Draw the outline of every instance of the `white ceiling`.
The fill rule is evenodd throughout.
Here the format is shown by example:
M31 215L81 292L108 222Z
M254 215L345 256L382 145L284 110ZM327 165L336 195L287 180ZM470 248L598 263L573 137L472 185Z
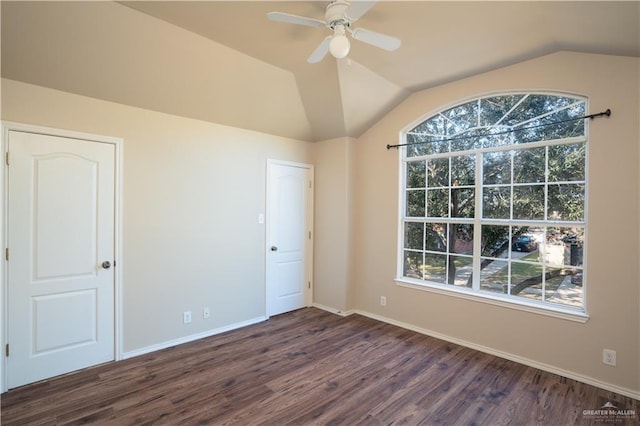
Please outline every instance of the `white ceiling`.
M344 136L357 137L383 115L415 91L561 50L640 57L640 1L615 2L541 1L536 2L380 1L354 25L398 37L402 40L402 48L390 53L353 40L349 57L338 61L329 55L319 64L307 64L306 59L320 41L328 34L328 30L278 23L266 19L266 12L277 11L322 19L327 1L124 1L119 4L199 35L293 75L308 128L294 133L271 128L263 124L247 123L248 128L312 141ZM12 67L5 73L6 60L21 60L19 56L7 57L3 56L3 76L27 81L25 68ZM213 117L168 109L168 112L235 125L233 118ZM24 43L20 32L3 30L3 54L6 43ZM16 14L20 6L6 8L2 7L3 25ZM143 100L127 99L124 103L146 106ZM283 104L274 106L270 108L289 108ZM151 109L163 109L160 102ZM83 94L81 88L68 89ZM205 101L200 108L208 108Z

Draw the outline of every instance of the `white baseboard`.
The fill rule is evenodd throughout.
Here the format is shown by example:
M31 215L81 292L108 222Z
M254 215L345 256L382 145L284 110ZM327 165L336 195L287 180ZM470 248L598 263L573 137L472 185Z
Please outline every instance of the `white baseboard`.
M269 317L263 316L232 324L218 328L168 341L153 345L127 352L122 353L121 358L122 360L127 359L157 351L163 349L190 342L226 332L265 321Z
M345 311L329 307L321 304L315 303L313 303L312 306L319 309L332 313L345 317L350 315L354 313L354 311L353 310Z
M558 375L620 394L635 399L640 400L640 391L625 388L573 372L561 369L554 366L538 362L533 360L509 353L501 351L488 347L456 338L410 324L360 310L354 310L350 313L356 313L361 315L367 317L413 331L485 353L516 362L531 367Z

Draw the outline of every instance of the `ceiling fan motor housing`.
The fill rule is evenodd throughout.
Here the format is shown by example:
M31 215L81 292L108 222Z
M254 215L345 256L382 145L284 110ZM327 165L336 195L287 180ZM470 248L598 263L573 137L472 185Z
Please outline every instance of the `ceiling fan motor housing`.
M325 20L329 28L333 29L336 25L341 24L347 26L349 26L350 23L345 16L345 13L348 8L350 4L348 1L342 0L337 0L332 2L327 6L325 14Z

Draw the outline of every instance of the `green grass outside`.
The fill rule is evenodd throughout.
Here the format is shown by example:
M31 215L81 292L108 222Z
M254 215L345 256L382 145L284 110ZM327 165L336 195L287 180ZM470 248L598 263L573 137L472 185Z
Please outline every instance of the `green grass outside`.
M445 270L446 268L445 255L439 256L438 254L438 258L443 260L436 264L432 264L422 265L423 272L427 275L444 275L446 271ZM473 259L471 257L467 257L455 256L455 262L456 270L472 264Z
M511 271L511 281L512 285L516 285L521 282L529 278L536 277L540 277L542 274L542 265L538 263L528 263L512 262ZM505 267L484 280L486 281L498 284L506 284L508 279L507 275L508 271L507 265ZM546 291L556 291L566 277L560 276L546 280L545 285ZM531 262L537 262L539 256L538 249L519 259L519 260ZM542 285L541 283L530 287L540 289Z

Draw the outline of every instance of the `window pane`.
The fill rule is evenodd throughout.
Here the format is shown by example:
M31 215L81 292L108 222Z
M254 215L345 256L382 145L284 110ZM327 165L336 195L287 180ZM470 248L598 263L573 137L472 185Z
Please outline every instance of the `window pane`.
M468 156L455 156L451 158L451 182L452 186L460 186L475 185L475 155L470 155Z
M473 224L449 224L449 253L456 253L473 254Z
M549 185L548 192L548 217L553 220L576 221L582 221L584 217L584 203L585 189L583 184L565 184L563 185Z
M451 140L451 152L462 151L467 151L475 149L481 147L480 137L485 134L484 129L470 129L458 135Z
M449 142L445 140L437 139L439 140L435 140L430 144L431 150L432 150L434 154L445 153L449 152Z
M425 254L424 279L440 283L445 283L446 275L446 255L429 254Z
M448 142L442 141L441 137L410 133L406 135L408 144L406 154L407 157L413 157L429 155L448 152Z
M545 301L554 296L554 294L559 288L563 281L565 277L564 269L560 268L548 267L547 266L545 276Z
M428 169L428 183L429 187L445 187L449 186L449 158L438 158L436 159L431 159L427 161Z
M540 220L544 219L544 189L542 185L538 185L534 186L522 186L514 187L513 192L513 219L530 220Z
M483 154L483 184L487 185L492 184L511 184L511 159L512 151L501 151L499 152L491 152Z
M424 161L419 161L417 162L407 162L406 177L407 188L426 188L426 166Z
M420 124L410 131L411 132L427 134L433 135L446 136L445 119L442 115L438 114Z
M412 278L422 279L422 272L424 268L423 258L423 254L415 252L405 251L404 254L404 261L403 276L407 277Z
M518 139L518 143L536 142L540 141L560 139L566 137L578 136L584 134L584 124L580 121L562 123L555 125L547 125L563 119L554 114L528 123L524 126Z
M498 96L482 99L480 105L480 125L485 126L492 126L498 123L517 103L519 101L523 98L523 95L505 95L501 96Z
M437 189L428 191L428 217L448 217L449 197L449 189Z
M536 117L573 104L577 101L575 98L556 96L552 96L544 94L529 94L508 117L505 124L514 125L536 118Z
M548 162L549 172L549 182L574 181L580 181L585 180L585 161L586 145L583 143L578 144L551 146L549 148L549 158Z
M529 231L529 227L527 226L522 226L514 225L516 226L512 226L511 233L512 237L512 243L516 241L517 238L528 233ZM532 232L533 231L540 233L544 230L540 230L536 228L532 228Z
M520 235L516 237L512 235L512 245L511 258L520 262L536 263L541 264L543 259L539 250L540 248L540 234L531 227L528 232ZM519 242L523 242L527 245L521 249L516 249L516 245L519 245Z
M566 247L565 254L565 265L568 264L574 266L583 266L583 255L584 239L583 230L579 230L573 235L569 234L565 237L564 242ZM568 256L566 253L568 250ZM568 257L568 263L566 261Z
M568 265L575 266L582 266L583 262L584 228L575 227L551 227L547 229L546 241L544 249L543 248L545 263L556 266Z
M548 268L545 276L546 280L545 285L545 301L571 306L578 307L582 307L582 271L574 268Z
M432 148L430 143L424 143L431 139L426 137L427 136L412 134L407 134L406 143L409 144L406 148L406 157L414 157L427 155L433 153Z
M512 243L511 248L512 252L529 253L534 252L539 249L539 242L535 235L528 233L523 233L519 235L517 233L512 239ZM523 256L517 256L512 253L512 258L523 258ZM537 259L530 256L529 255L529 259L524 260L532 260L537 261Z
M472 264L472 257L456 256L449 256L449 279L448 283L458 286L471 287L471 278L473 269Z
M513 167L514 183L539 183L545 181L545 148L539 148L518 150L514 152Z
M407 222L405 223L404 242L404 247L408 249L424 250L424 223Z
M487 264L481 271L480 280L480 290L495 293L507 293L508 281L508 261L493 261L487 260L482 262Z
M473 218L475 213L475 190L472 188L457 188L453 187L451 193L451 217Z
M426 250L445 252L447 247L447 225L443 223L426 223Z
M425 217L425 190L411 190L407 192L407 198L406 215L409 217Z
M580 288L580 297L582 297L583 275L583 271L582 269L574 268L567 268L566 271L570 278L570 283L575 286ZM577 291L577 288L573 288L574 291Z
M506 219L510 219L511 188L507 186L503 187L483 188L483 218Z
M483 225L481 228L481 244L482 248L481 255L494 258L507 258L509 254L509 249L511 244L511 240L509 230L509 226L491 225Z
M516 262L512 262L511 271L511 294L538 300L542 300L542 265Z
M472 127L477 127L478 107L478 101L473 101L462 105L460 105L443 112L442 115L447 118L446 124L447 130L447 134L452 136L460 133Z
M520 127L523 130L519 132L518 143L534 142L548 140L554 140L584 135L584 120L565 121L577 116L568 112L571 110L562 110L552 114L538 118L527 123ZM577 115L584 115L583 112Z
M490 148L497 147L514 144L514 138L509 128L498 126L498 127L487 129L485 135L479 138L479 146L486 148Z

